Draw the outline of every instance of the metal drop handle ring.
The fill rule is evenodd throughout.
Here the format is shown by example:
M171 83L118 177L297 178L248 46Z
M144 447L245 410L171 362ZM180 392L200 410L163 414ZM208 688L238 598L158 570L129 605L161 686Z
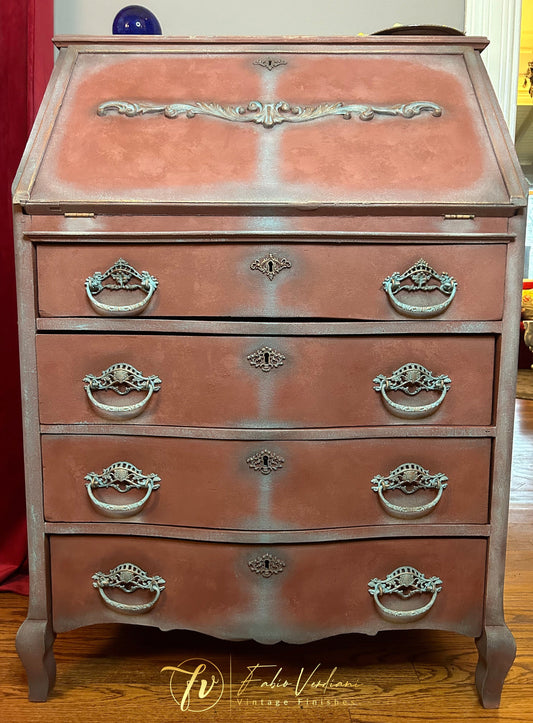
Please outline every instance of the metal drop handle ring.
M389 377L380 374L374 380L374 389L381 393L382 400L391 413L398 417L410 419L424 418L434 413L441 405L451 385L451 379L446 375L440 375L436 377L427 369L418 363L408 363L399 368ZM400 391L411 397L422 391L435 391L440 392L440 396L433 402L423 405L406 405L394 401L388 396L388 391Z
M451 304L455 296L457 288L457 281L446 273L439 274L423 259L421 259L403 273L395 272L383 281L383 287L392 306L402 315L412 318L431 318L444 312ZM435 291L443 293L446 298L441 302L435 305L417 306L402 302L397 295L400 291L409 292L421 292L430 293ZM431 283L432 280L438 283Z
M111 418L130 419L139 415L147 405L154 391L154 386L150 384L147 396L140 401L132 405L118 406L105 404L94 398L90 387L86 387L86 391L90 402L102 415Z
M443 387L439 398L435 401L429 404L417 406L412 406L400 404L391 400L387 393L387 387L385 384L381 390L382 399L391 412L396 416L406 418L423 418L430 415L436 411L443 401L447 392L447 388Z
M119 259L111 267L104 272L96 272L86 279L85 286L87 296L92 307L98 314L106 316L134 316L140 314L148 305L158 286L158 280L146 271L138 272L123 259ZM110 291L121 291L126 292L136 290L141 290L147 294L143 299L133 304L121 305L110 305L99 301L94 297L103 290ZM106 279L112 279L113 283L104 283Z
M398 518L409 519L415 519L424 516L433 510L437 505L442 497L443 491L446 485L439 485L437 496L430 502L424 505L412 507L397 505L390 502L386 499L383 493L383 488L379 487L377 491L380 500L382 504L391 515Z
M420 608L405 611L401 610L395 610L385 607L381 602L379 598L380 594L377 590L373 592L374 601L382 617L387 620L393 622L409 622L417 620L424 616L433 606L437 598L438 590L435 589L431 599L427 604Z
M147 405L153 394L160 389L161 380L155 375L145 377L131 365L124 363L117 363L104 370L99 377L89 374L84 377L85 390L92 406L103 416L113 419L130 419L139 415ZM121 406L105 404L99 401L94 397L93 392L99 390L112 391L122 396L128 394L132 391L148 391L147 395L141 400L135 404Z
M87 493L91 502L98 511L108 516L118 518L131 516L141 511L146 505L154 490L159 489L161 478L154 473L145 476L142 471L129 462L120 461L114 463L105 469L100 475L92 472L85 476ZM105 489L112 488L123 495L133 489L145 489L146 491L142 498L133 503L117 504L103 502L95 496L93 489Z
M134 503L124 504L117 504L105 503L97 499L94 494L90 485L87 485L87 493L93 505L100 511L109 516L118 517L124 517L133 515L141 511L148 501L154 489L154 485L150 482L144 497Z
M161 588L155 586L155 597L150 601L143 604L134 604L132 605L118 602L108 597L102 587L97 588L101 596L106 605L124 614L142 614L150 611L156 604L159 599L161 592Z
M165 585L165 580L158 576L149 577L141 568L131 563L122 563L106 574L97 571L92 577L93 585L99 592L102 599L107 606L123 614L142 614L151 611L158 601ZM154 594L153 599L145 603L137 604L129 604L118 602L109 597L106 592L106 588L117 588L128 594L140 589L151 590Z
M438 504L447 485L448 477L442 473L432 474L417 463L409 462L402 464L390 472L387 476L377 475L371 480L372 490L377 493L380 501L386 512L393 517L403 519L414 519L422 517L432 511ZM398 490L407 496L415 495L421 490L437 491L436 497L431 501L423 505L407 506L395 504L386 499L384 492Z
M438 594L442 589L442 580L435 576L427 578L415 568L410 566L403 566L391 572L384 580L375 578L369 582L369 593L373 596L375 604L380 615L387 621L403 623L418 620L428 613L435 603ZM392 609L385 606L380 599L383 595L396 595L402 599L407 600L416 594L432 593L431 599L424 605L418 608L407 610Z

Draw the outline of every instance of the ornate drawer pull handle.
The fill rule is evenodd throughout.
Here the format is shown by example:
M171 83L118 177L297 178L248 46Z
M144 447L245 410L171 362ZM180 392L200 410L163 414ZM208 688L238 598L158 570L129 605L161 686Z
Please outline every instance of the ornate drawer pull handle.
M269 578L282 572L285 567L285 562L279 558L267 553L248 562L250 569L257 574L265 578Z
M85 390L92 405L104 416L110 418L128 419L133 418L140 414L148 403L153 393L159 391L161 380L156 376L145 377L131 365L124 363L117 363L104 370L100 376L96 377L88 373L84 378ZM146 397L135 404L123 406L108 405L100 402L93 396L93 391L100 390L112 391L121 396L126 395L133 391L148 391Z
M379 613L386 620L393 622L410 622L420 619L431 609L435 602L438 594L442 588L442 580L436 577L427 578L415 568L408 566L398 568L392 572L383 580L375 578L370 581L368 591L373 597ZM419 608L408 610L402 610L392 609L384 606L380 599L385 594L394 594L405 600L415 595L431 592L432 596L427 604Z
M143 475L142 471L127 462L120 461L114 463L102 471L101 475L91 472L85 476L87 493L92 503L99 511L108 516L115 517L122 517L131 516L141 511L145 506L154 490L159 489L160 477L155 474ZM128 492L132 489L145 489L146 493L142 498L133 503L121 504L114 504L102 502L94 495L93 489L112 488L123 494Z
M88 298L94 310L101 315L110 316L133 316L142 312L148 305L158 285L158 281L146 271L138 272L121 257L108 269L103 273L98 271L86 279L85 287ZM128 291L140 290L146 293L145 297L137 303L126 305L110 305L102 303L94 297L104 290L109 291ZM108 278L112 279L113 283L104 283Z
M383 401L391 413L401 418L422 418L433 414L442 403L451 385L451 379L446 375L433 376L431 372L421 365L416 363L408 363L399 368L388 378L381 374L374 379L374 390L381 393ZM393 401L388 395L388 391L400 391L412 397L422 391L436 391L441 393L436 401L425 405L415 406L404 405Z
M284 268L291 268L292 264L285 258L281 258L270 253L269 254L259 259L254 260L250 266L250 270L257 270L268 277L269 280L273 280L274 276L281 272Z
M403 273L395 272L383 281L383 287L393 307L400 313L411 318L426 318L433 317L442 313L449 307L455 296L457 288L457 281L445 272L438 274L424 259L420 260ZM397 295L400 291L409 292L421 292L430 293L434 291L441 292L446 298L440 303L429 306L416 306L401 302ZM439 283L431 283L432 279Z
M165 586L165 580L158 576L149 577L141 568L131 563L122 563L107 573L97 572L92 576L93 585L99 592L104 602L107 606L124 614L140 614L148 612L155 606ZM107 588L117 588L128 594L140 589L154 592L154 597L151 601L141 604L126 604L115 601L106 594Z
M377 493L381 502L387 513L396 518L413 519L426 515L436 507L442 496L443 491L447 486L448 477L441 473L433 475L416 463L405 463L390 472L387 478L377 474L371 481L373 491ZM396 505L387 500L384 493L396 489L400 490L407 495L411 495L422 489L437 490L437 495L432 501L424 505L410 506Z
M260 369L265 372L268 372L273 369L283 365L283 363L286 358L284 355L269 347L262 347L246 357L250 364L250 365Z

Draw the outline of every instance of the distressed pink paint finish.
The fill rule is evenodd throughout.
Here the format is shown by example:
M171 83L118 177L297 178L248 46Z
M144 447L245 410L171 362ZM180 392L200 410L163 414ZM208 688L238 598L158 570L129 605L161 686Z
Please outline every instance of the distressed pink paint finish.
M38 373L40 392L40 420L42 424L96 424L108 421L90 401L83 380L88 373L97 377L117 362L130 364L145 377L156 376L161 379L161 389L154 393L138 416L124 422L133 426L137 424L235 428L290 428L425 424L491 425L492 419L492 379L495 347L491 336L369 337L279 337L184 336L58 335L45 334L37 338ZM435 375L448 375L452 383L439 407L424 420L395 416L385 404L373 381L380 374L389 377L403 365L412 362L420 364ZM123 396L104 390L92 394L97 401L116 407L137 403L148 397L148 391L135 391ZM438 391L422 391L415 396L391 390L390 399L405 405L430 405L443 395ZM266 372L247 358L263 348L285 357L281 364ZM110 421L121 422L118 411Z
M62 39L60 57L14 186L31 578L30 608L16 640L33 700L45 700L54 681L53 635L92 623L119 622L195 630L220 637L300 643L342 633L421 628L456 631L477 638L479 661L475 680L483 706L496 708L516 649L502 612L506 531L526 196L525 183L479 54L485 39L403 36L345 39ZM157 278L157 288L135 319L119 307L142 302L146 291L101 291L92 306L84 284L122 259ZM443 290L397 290L397 277L421 260L458 283L442 308ZM99 389L95 379L108 369L122 392L133 379L129 364L146 378L144 388L125 395ZM208 114L175 118L136 109L183 102ZM368 120L331 114L339 104L372 104L378 111ZM433 104L411 117L382 113L379 108L419 102ZM133 103L131 114L97 114L101 102ZM414 286L439 286L423 264L414 273ZM395 571L405 598L382 592L388 575ZM419 473L445 476L446 487L421 487ZM402 490L379 487L405 465ZM413 393L430 375L443 377L437 389ZM145 574L152 577L151 590L124 591ZM85 486L112 466L111 486ZM263 109L265 123L240 122ZM285 60L271 71L255 61ZM323 116L293 124L303 112ZM119 565L115 587L105 579ZM138 485L126 490L134 467Z
M271 317L388 320L401 320L406 318L392 303L383 286L385 279L395 272L403 273L423 258L438 273L446 272L457 281L457 291L449 307L433 318L440 320L500 320L502 315L506 245L496 244L490 248L480 244L410 245L390 244L386 250L374 244L296 243L280 238L277 243L210 244L206 242L176 245L165 244L103 245L96 248L86 245L69 246L68 255L62 245L44 244L37 249L39 288L39 314L46 317L97 316L83 287L86 279L97 271L106 272L121 256L139 272L145 269L158 280L158 288L141 315L155 317L229 317L250 318ZM448 300L446 295L436 290L417 293L404 291L397 296L401 302L426 307L437 306ZM109 305L142 302L147 292L139 291L104 291L93 297L100 303ZM268 276L268 260L271 256L280 268ZM260 269L260 261L265 261L265 269Z
M77 59L52 137L32 193L34 200L68 199L94 201L114 199L130 203L155 201L282 205L293 203L402 204L477 203L481 197L484 203L505 204L506 191L498 163L479 112L471 81L461 53L439 54L402 53L391 61L389 52L378 54L361 49L328 57L318 53L277 54L287 62L270 73L253 64L257 54L159 54L153 58L140 54L83 54ZM96 114L99 104L115 100L156 105L207 102L226 108L247 107L252 100L263 103L284 101L293 106L314 106L338 102L386 107L427 100L442 108L441 118L424 111L415 118L377 116L370 122L334 116L298 124L285 122L273 128L204 116L167 118L161 114L130 117L113 113L102 118ZM394 83L385 69L394 62Z
M427 577L438 576L442 581L442 588L425 620L407 623L410 628L454 629L471 636L480 634L486 543L483 539L384 540L292 545L240 545L127 537L51 536L51 568L52 594L58 602L54 609L54 627L59 632L83 625L106 622L123 622L125 615L131 623L154 625L161 628L187 628L229 639L252 637L260 642L273 643L282 640L298 643L355 630L372 634L380 630L402 628L401 619L393 625L381 617L368 590L368 583L375 578L382 578L407 561ZM165 587L153 609L141 614L121 613L106 604L92 584L93 573L105 573L126 561L139 566L151 577L157 575L165 579ZM250 569L250 564L267 551L284 565L278 573L266 578ZM148 604L155 596L144 591L127 594L118 589L110 589L107 596L126 605ZM401 607L415 609L427 603L427 595L420 595ZM468 567L460 562L466 558L470 561Z
M224 183L229 178L246 185L254 180L257 165L258 135L254 128L221 122L217 123L205 118L169 120L163 117L142 117L134 119L112 115L105 117L97 116L97 108L103 102L122 98L140 102L171 103L181 99L188 101L211 101L223 98L228 102L242 103L242 97L253 99L259 92L259 76L242 57L211 58L203 56L151 57L141 54L116 61L116 56L88 55L80 58L71 79L62 110L62 122L48 147L42 177L37 180L35 194L46 195L46 186L55 186L60 193L86 198L97 189L99 194L114 192L126 199L137 186L142 195L150 197L157 188L167 187L175 189Z
M380 200L385 203L396 203L408 197L419 202L458 199L465 201L481 196L495 203L505 196L498 167L483 126L477 117L476 98L461 55L446 56L417 55L394 56L375 53L367 56L302 59L291 72L282 74L277 89L282 97L292 92L299 104L314 104L324 97L341 100L356 97L359 102L382 106L407 103L412 100L429 100L442 107L442 117L434 118L427 113L412 119L377 117L368 122L329 120L327 131L318 124L309 124L298 129L285 128L282 142L283 176L288 183L308 182L324 189L336 189L340 198L351 193L361 201Z
M43 463L45 518L51 522L101 522L112 521L246 530L255 529L275 530L409 524L413 519L394 517L372 489L372 481L377 475L386 476L404 463L416 463L433 474L445 474L449 480L438 504L416 522L421 525L455 523L487 525L491 443L489 439L431 439L427 438L307 441L262 441L191 439L152 437L71 435L67 436L46 435L43 439ZM146 475L155 474L161 478L159 489L153 491L145 505L131 514L112 518L87 495L85 477L92 472L100 476L105 468L120 460L134 465ZM420 490L411 493L387 492L383 496L393 504L409 507L429 505L436 499L437 490ZM145 496L145 489L121 493L111 487L92 491L98 501L117 506L132 504ZM276 456L276 469L268 468L268 458ZM254 456L259 456L260 467L254 465Z

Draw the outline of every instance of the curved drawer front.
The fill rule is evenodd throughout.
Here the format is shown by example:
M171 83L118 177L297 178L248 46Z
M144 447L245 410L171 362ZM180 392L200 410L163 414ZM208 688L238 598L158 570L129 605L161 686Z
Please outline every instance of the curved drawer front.
M457 523L486 524L488 516L488 487L490 471L490 439L446 439L424 438L309 441L251 441L122 437L44 435L42 440L45 516L48 521L89 522L121 521L196 527L254 530L315 529L363 525L416 523ZM429 473L429 477L418 471L417 466Z
M83 536L50 536L54 630L60 632L87 624L123 621L157 626L163 629L186 628L225 638L253 638L261 642L301 642L353 631L369 633L398 627L454 630L470 636L479 636L483 605L486 542L480 539L434 538L375 540L279 545L252 545L185 541L131 537ZM376 586L386 593L389 575L396 572L397 587L405 594L377 594Z
M219 427L327 427L424 423L454 425L486 425L491 423L494 339L488 336L368 337L202 337L198 336L68 335L40 335L37 340L40 419L43 424L101 423L110 419L116 423ZM430 371L433 382L432 390L424 384Z
M38 247L39 309L40 316L117 316L135 314L158 317L298 317L342 319L401 319L407 316L454 320L497 320L502 316L505 245L415 245L326 244L290 243L280 241L274 244L224 244L134 245L42 245ZM394 274L402 275L423 259L441 278L432 278L422 267L384 289L383 282ZM144 271L156 281L149 282L134 275L124 265L114 268L120 258L140 275ZM136 308L120 312L120 305ZM406 312L406 305L414 308L415 312ZM454 281L447 281L443 274L453 277ZM86 292L86 279L92 279Z

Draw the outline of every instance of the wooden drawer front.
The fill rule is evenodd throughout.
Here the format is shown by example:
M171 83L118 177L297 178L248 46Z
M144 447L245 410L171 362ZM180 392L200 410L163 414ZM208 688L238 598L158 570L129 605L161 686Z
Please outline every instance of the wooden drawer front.
M85 289L85 281L97 271L104 273L122 257L140 273L145 269L158 281L157 288L140 314L157 317L297 317L367 319L405 319L404 313L393 306L394 301L421 307L436 307L451 297L438 291L414 292L401 291L388 297L382 282L394 272L403 273L422 258L439 274L446 272L457 280L457 290L449 306L434 318L453 320L494 320L502 317L505 245L406 245L292 244L279 242L275 244L247 244L119 245L43 245L37 248L40 316L96 316ZM102 291L93 295L96 302L109 306L139 303L149 297L146 291Z
M45 518L50 521L104 522L112 520L197 527L270 530L346 527L356 525L419 523L488 523L488 486L490 470L490 439L435 439L430 438L263 442L194 439L45 435L42 440L44 480ZM416 490L407 483L404 491L381 488L381 501L376 476L385 478L402 465L415 463L434 475L445 475L448 480L437 480L438 487ZM103 484L121 481L127 465L132 465L146 477L156 474L158 487L150 490L145 486L121 492ZM96 484L88 493L85 479L88 474ZM399 517L397 507L405 507L412 511ZM415 516L416 507L426 508Z
M374 633L379 630L402 627L449 629L473 636L479 635L483 605L486 543L481 539L433 538L376 540L278 545L252 545L128 537L88 536L51 536L51 564L54 631L61 632L78 626L106 622L127 622L157 626L162 629L187 628L225 638L253 638L263 642L300 642L352 631ZM419 619L409 620L402 616L394 623L380 613L369 590L370 580L383 580L396 569L407 566L413 567L427 578L439 578L442 583L430 610ZM119 588L102 588L110 604L93 585L93 575L100 572L105 577L119 565L128 563L138 567L149 576L162 578L157 591L141 590L125 593ZM431 601L431 593L416 593L411 599L401 601L395 594L380 597L383 607L419 610ZM131 609L132 605L150 608L136 612ZM117 602L129 606L122 611L113 604Z
M160 390L153 393L135 391L122 397L111 391L91 391L95 403L115 408L124 403L131 409L148 401L137 417L125 421L130 424L150 424L219 427L325 427L421 423L465 425L486 425L491 423L494 338L486 336L368 337L206 337L194 336L72 335L39 335L37 346L41 423L49 424L103 423L105 411L97 411L84 388L84 380L89 374L98 377L119 362L131 365L146 378L153 376L161 380ZM388 404L373 382L381 374L387 378L410 362L421 364L436 376L448 375L451 385L449 392L423 391L413 397L398 391L387 393ZM425 419L397 417L391 410L390 403L413 404L426 408L440 399L443 403ZM115 411L110 416L115 423L125 418ZM261 367L278 364L266 372Z

